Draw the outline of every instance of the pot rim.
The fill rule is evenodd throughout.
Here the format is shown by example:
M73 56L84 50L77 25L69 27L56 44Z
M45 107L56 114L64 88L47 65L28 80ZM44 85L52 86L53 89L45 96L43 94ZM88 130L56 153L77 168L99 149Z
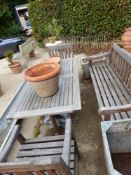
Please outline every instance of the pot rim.
M47 80L57 75L60 71L60 65L58 63L50 62L46 62L48 63L44 63L38 64L27 69L25 72L24 76L25 80L32 82L38 82L42 81ZM38 66L42 66L42 64L44 68L44 64L46 66L50 65L48 66L52 66L53 70L50 72L49 73L36 76L32 76L31 73L32 69L33 71L33 68L35 73L35 68L40 67Z
M51 62L60 63L60 57L56 56L57 57L53 56L55 57L51 57L43 60L44 64L45 63Z
M11 64L7 65L11 68L18 67L22 64L19 62L14 62L14 64Z

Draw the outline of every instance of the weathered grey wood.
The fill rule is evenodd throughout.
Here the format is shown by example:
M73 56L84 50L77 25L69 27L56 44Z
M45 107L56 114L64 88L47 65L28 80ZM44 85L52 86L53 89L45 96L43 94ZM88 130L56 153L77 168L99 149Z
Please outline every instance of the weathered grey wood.
M92 62L93 60L97 60L97 58L101 58L101 56L100 55L94 56L89 57L90 61L90 66L89 68L91 76L94 86L98 102L100 108L99 113L102 117L102 119L122 119L131 118L131 112L130 107L126 108L126 105L131 105L131 78L130 80L131 74L131 67L129 59L130 59L130 55L125 51L118 46L114 44L112 47L112 49L111 53L107 53L106 58L106 60L100 60L96 62ZM111 113L110 109L114 110ZM122 109L118 109L121 108L122 106Z
M84 58L82 59L84 63L91 61L92 61L104 58L105 57L109 57L111 54L111 52L104 52L106 53L101 53L89 56L86 58Z
M52 155L57 155L55 154L60 155L61 155L61 154L63 150L63 148L56 148L52 149L40 149L36 150L38 149L23 151L23 150L18 152L17 157L17 158L22 157L31 157L39 156L43 155L41 156ZM74 148L72 145L71 149L71 153L74 153Z
M119 106L105 107L101 107L99 110L99 114L102 115L112 114L116 113L123 112L131 111L131 104L128 104Z
M48 48L48 52L50 57L59 56L61 59L72 58L74 57L73 48L71 44L61 44L57 46L52 46Z
M110 150L107 138L106 133L106 127L104 127L104 123L103 122L101 123L102 137L104 150L105 158L107 169L108 175L116 175L115 169L114 169L111 157Z
M43 160L49 159L53 157L53 158L57 158L59 156L57 155L46 155L46 156L32 157L25 157L15 159L18 161L24 161L29 160L30 161L37 160L41 160L45 159ZM71 153L70 156L70 161L75 161L75 157L74 153ZM58 155L61 157L62 155L63 154Z
M114 44L113 43L112 47L115 51L121 55L121 57L127 61L130 66L131 64L131 54L126 51L125 49L121 49L118 45Z
M69 118L66 118L65 132L64 145L62 153L62 157L65 162L67 166L69 166L70 160L70 152L72 148L71 147L71 136L72 132L71 129L72 131L71 122L71 118L67 117Z
M45 115L49 115L67 113L72 113L74 110L74 106L65 106L63 107L58 107L43 109L39 109L27 111L17 112L11 117L12 116L7 117L9 116L5 117L8 118L20 119L24 118L22 119L26 118L29 118L36 117L40 115L40 116Z
M36 93L32 87L28 82L24 82L21 89L20 90L14 99L14 106L12 103L12 106L9 112L8 114L7 112L6 118L15 118L17 119L31 117L35 117L39 115L51 115L63 113L71 113L76 110L80 110L81 108L80 91L79 84L78 71L76 65L75 60L71 58L67 59L61 60L61 65L62 69L60 74L59 89L57 93L54 96L46 98L39 97Z
M56 136L49 136L48 138L48 136L37 138L35 138L31 139L33 138L29 139L26 139L24 143L25 144L39 143L47 142L58 141L63 141L64 139L64 135L60 135Z
M5 161L10 150L14 141L15 141L17 136L19 133L20 129L20 125L15 125L14 129L13 129L9 139L6 144L2 151L0 153L0 162L1 162Z
M74 172L75 165L74 160L75 162L75 155L74 157L75 151L75 147L74 140L71 140L71 119L69 116L66 120L65 135L44 137L40 138L30 139L26 140L24 139L21 145L21 147L17 155L17 157L16 162L9 162L0 164L0 172L3 173L7 173L12 172L18 174L27 174L33 172L37 172L35 173L40 174L42 170L51 174L56 171L60 173L57 174L66 175L72 175L71 172Z
M131 124L131 119L127 119L125 120L121 120L113 121L103 122L101 123L102 135L104 148L105 156L108 172L109 175L116 175L116 171L118 175L122 173L117 171L113 165L113 163L112 159L111 154L122 154L126 153L127 154L131 152L131 136L130 132ZM124 162L123 165L124 167Z
M79 98L80 96L80 90L79 79L78 72L77 68L78 70L76 60L74 60L73 63L73 72L74 70L73 76L74 74L73 79L73 85L74 83L73 89L73 93L74 91L73 96L73 100L74 110L80 110L81 108L81 99Z

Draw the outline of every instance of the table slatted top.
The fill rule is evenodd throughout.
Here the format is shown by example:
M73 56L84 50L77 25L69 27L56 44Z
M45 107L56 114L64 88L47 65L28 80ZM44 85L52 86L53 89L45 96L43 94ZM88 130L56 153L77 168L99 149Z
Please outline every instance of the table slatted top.
M81 109L80 90L79 85L79 81L77 67L75 59L69 58L70 59L61 60L61 71L59 79L59 89L57 93L53 96L44 98L37 95L37 94L29 82L25 81L23 83L18 92L14 98L13 103L10 108L6 114L6 118L13 118L17 119L21 118L25 118L42 115L60 114L61 113L72 112L76 110L80 110Z

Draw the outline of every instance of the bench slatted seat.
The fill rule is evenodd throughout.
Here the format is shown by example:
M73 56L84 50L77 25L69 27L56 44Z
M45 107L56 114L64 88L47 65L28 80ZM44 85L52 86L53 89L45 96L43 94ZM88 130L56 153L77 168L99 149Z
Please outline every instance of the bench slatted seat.
M76 143L74 139L72 137L72 133L71 118L67 116L66 120L65 129L65 133L64 135L52 136L44 137L29 139L25 139L21 133L20 135L20 128L18 124L15 126L15 130L11 133L13 134L9 142L10 145L7 144L5 148L3 150L1 154L0 165L0 174L4 175L5 173L26 174L33 174L34 171L36 175L42 174L41 175L77 175L78 173L78 158L77 154ZM12 143L16 138L20 143L21 144L15 160L10 162L6 162L9 151L9 149Z
M115 44L113 44L111 52L106 53L104 58L102 59L103 56L95 56L91 56L86 59L89 61L89 68L91 76L95 90L99 106L99 113L102 117L103 120L110 120L108 119L115 120L131 118L131 55L126 52L126 51Z

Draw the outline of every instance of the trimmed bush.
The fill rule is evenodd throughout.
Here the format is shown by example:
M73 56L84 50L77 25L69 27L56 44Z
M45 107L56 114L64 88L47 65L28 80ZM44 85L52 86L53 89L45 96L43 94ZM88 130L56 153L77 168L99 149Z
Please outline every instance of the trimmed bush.
M30 14L30 18L31 24L33 28L35 38L39 41L40 41L48 36L48 31L46 31L46 27L53 17L55 17L62 26L63 28L63 32L62 30L63 35L81 35L86 34L101 35L105 35L109 37L107 38L114 38L119 37L125 28L126 27L131 26L131 4L130 0L38 0L40 1L36 0L32 2L31 1L29 10Z

